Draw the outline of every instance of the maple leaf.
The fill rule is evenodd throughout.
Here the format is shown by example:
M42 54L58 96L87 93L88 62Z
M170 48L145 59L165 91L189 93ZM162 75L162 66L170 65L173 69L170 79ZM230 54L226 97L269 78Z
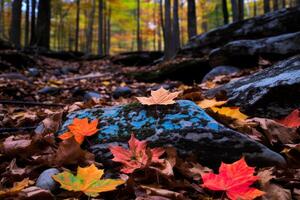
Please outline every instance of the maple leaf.
M77 175L75 176L71 173L67 171L52 176L53 179L61 184L61 188L71 191L80 191L89 196L95 197L99 195L99 193L109 191L115 190L118 185L124 184L125 181L120 179L104 179L100 180L100 179L103 175L103 170L100 170L93 164L88 167L83 168L79 167L78 167L77 171Z
M300 111L298 109L294 109L296 110L292 111L289 115L284 118L280 120L278 120L276 121L282 124L287 127L294 128L300 127Z
M134 134L132 134L130 140L128 141L129 147L129 149L126 149L120 146L112 146L109 148L113 155L114 156L113 161L122 163L124 165L121 171L128 174L133 172L137 169L139 169L144 168L148 166L152 163L158 163L162 161L162 160L158 158L165 152L162 148L157 148L151 149L147 148L147 146L146 141L140 141L135 138Z
M225 115L224 116L232 118L238 120L244 120L248 118L248 117L249 116L245 115L239 111L239 107L223 107L219 108L215 107L211 107L211 109L212 111L221 115Z
M199 106L204 109L213 107L220 106L226 103L228 101L218 101L214 98L212 99L205 99L201 101L198 102L198 106Z
M180 93L181 92L174 92L172 93L162 87L161 88L155 91L151 91L151 96L149 97L136 97L141 104L146 105L170 105L176 103L174 100Z
M209 173L202 174L202 178L203 182L202 186L211 190L220 191L225 191L228 197L233 200L241 199L244 200L250 200L263 195L265 193L257 189L249 187L251 185L259 178L257 176L253 176L254 171L255 171L253 167L249 167L243 157L242 159L231 164L222 163L219 169L219 174Z
M96 119L89 123L88 120L88 118L81 119L75 118L72 124L68 126L69 132L66 132L58 137L63 140L69 139L69 138L74 136L75 140L80 144L82 144L83 141L85 136L90 136L96 133L100 129L97 129L98 121L98 119Z

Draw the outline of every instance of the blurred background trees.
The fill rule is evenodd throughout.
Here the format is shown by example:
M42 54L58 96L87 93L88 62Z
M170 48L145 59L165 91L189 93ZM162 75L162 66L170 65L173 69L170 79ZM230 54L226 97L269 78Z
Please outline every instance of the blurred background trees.
M0 0L0 37L11 41L17 48L30 47L48 49L59 51L79 51L89 54L105 55L131 51L158 51L165 50L166 59L171 58L178 50L185 43L194 36L210 30L219 26L260 15L283 8L300 5L300 0Z

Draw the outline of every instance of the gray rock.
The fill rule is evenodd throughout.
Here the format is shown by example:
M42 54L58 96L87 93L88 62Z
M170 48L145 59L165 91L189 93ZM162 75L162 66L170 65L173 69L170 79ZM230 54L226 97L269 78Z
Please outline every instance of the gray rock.
M60 69L61 74L77 73L78 73L78 67L70 66L65 66Z
M261 166L284 165L285 161L282 156L272 151L261 144L256 142L242 134L228 129L217 122L205 113L206 112L192 102L185 100L179 100L176 104L167 106L144 106L138 103L112 107L88 109L82 110L69 114L59 135L67 130L67 126L71 123L75 117L80 118L99 119L99 130L98 134L89 140L91 144L86 144L87 148L94 152L97 156L98 160L105 163L111 155L108 150L108 146L112 144L122 144L127 143L131 133L135 133L138 139L147 140L151 146L166 146L170 145L175 146L181 154L189 154L193 153L198 156L199 161L210 166L216 166L222 161L231 162L238 159L243 155L253 164Z
M241 70L237 68L232 66L219 66L214 68L207 74L206 74L202 80L202 83L207 81L211 80L217 76L222 75L227 75L235 73L240 71Z
M54 168L50 168L42 172L38 178L36 182L36 186L43 189L51 191L54 191L57 187L58 186L57 182L53 180L52 176L56 174L60 173L58 169Z
M89 91L91 92L86 92L84 96L84 100L85 102L89 101L93 99L98 100L102 98L102 95L96 92L95 92Z
M126 86L124 87L117 87L113 92L113 96L114 98L125 97L129 97L132 93L132 92L131 88L130 88Z
M38 91L39 94L45 94L54 95L60 93L61 89L57 87L47 86L43 88Z
M267 58L268 60L277 61L281 59L286 57L295 55L300 53L300 31L295 33L291 33L270 37L254 40L238 40L228 43L224 46L220 48L214 50L209 54L210 64L213 66L223 65L225 64L243 67L249 67L257 65L260 57Z
M36 68L28 68L28 74L33 77L36 77L40 75L40 70Z
M287 115L293 110L300 107L300 56L296 56L278 63L273 66L235 81L232 81L220 87L207 91L206 96L211 97L226 93L226 95L229 99L227 105L240 107L243 112L251 116L256 116L270 118L278 118Z

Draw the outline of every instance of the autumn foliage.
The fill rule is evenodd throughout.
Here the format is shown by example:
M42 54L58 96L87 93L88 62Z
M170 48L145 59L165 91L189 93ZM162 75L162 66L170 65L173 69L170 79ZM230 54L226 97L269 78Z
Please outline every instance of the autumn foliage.
M129 149L126 149L120 146L112 146L111 145L110 150L114 156L113 161L122 163L123 165L121 171L128 174L132 173L137 169L141 169L146 167L153 163L162 162L159 158L164 152L165 151L161 148L157 148L151 149L147 148L147 144L146 141L138 141L132 133L130 140L128 141L129 147Z
M218 191L225 191L228 197L232 200L240 200L238 199L246 200L250 200L263 195L263 192L255 188L250 187L253 183L259 179L259 177L253 175L255 171L253 167L249 167L246 162L244 158L231 164L222 163L219 169L219 174L209 173L202 174L202 178L203 182L202 186L211 190Z
M90 136L94 134L98 131L97 127L98 123L98 119L96 119L89 123L88 120L88 118L81 119L75 118L72 124L68 126L69 132L67 132L59 136L60 139L65 140L69 138L74 136L75 140L80 144L85 140L83 139L87 136Z
M146 105L170 105L175 103L174 99L181 93L179 92L174 92L172 93L162 87L161 88L155 91L151 91L151 96L149 97L137 97L138 100L141 104Z
M67 171L58 174L53 176L53 179L61 184L61 188L63 188L70 191L79 191L84 192L87 196L91 196L94 197L99 195L99 193L109 191L115 190L117 186L123 184L124 182L123 180L119 179L113 180L115 179L104 179L100 180L104 173L103 170L100 170L93 164L88 167L83 168L79 167L78 167L77 171L77 175L75 176L71 173Z

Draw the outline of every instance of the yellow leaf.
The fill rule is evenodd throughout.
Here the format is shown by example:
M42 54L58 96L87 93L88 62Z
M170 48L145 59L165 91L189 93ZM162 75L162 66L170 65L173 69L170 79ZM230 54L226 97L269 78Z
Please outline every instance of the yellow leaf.
M26 178L22 180L22 181L14 183L13 187L11 188L0 190L0 197L5 196L13 195L14 194L22 190L35 182L32 181L28 179L30 178Z
M239 107L225 107L219 108L215 107L211 107L212 111L221 115L225 115L224 116L239 120L244 120L248 118L248 116L244 114L239 111Z
M83 168L79 167L78 166L77 172L77 176L75 176L71 173L66 171L53 176L52 177L53 179L61 184L61 188L63 188L70 191L81 191L84 193L88 196L96 197L100 194L98 193L115 190L118 185L124 184L125 181L120 179L106 179L100 180L100 179L103 175L103 170L99 170L93 163L91 166Z
M102 81L102 84L105 86L109 86L110 85L110 81Z
M204 109L213 107L220 106L226 103L228 101L218 101L214 98L212 99L205 99L199 102L198 101L198 106L199 106Z
M174 99L181 93L179 92L174 92L172 93L162 87L161 88L155 91L151 91L151 96L149 97L136 97L141 104L146 105L170 105L175 103Z

